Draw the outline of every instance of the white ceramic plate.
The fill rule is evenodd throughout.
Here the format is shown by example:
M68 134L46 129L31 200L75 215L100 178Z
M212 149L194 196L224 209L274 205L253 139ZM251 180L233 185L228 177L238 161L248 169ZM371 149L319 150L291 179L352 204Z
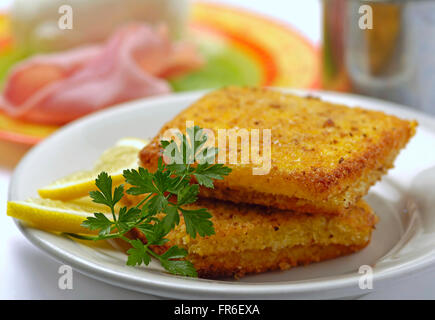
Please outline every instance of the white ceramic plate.
M67 238L17 224L24 235L34 244L58 260L91 277L119 286L139 291L173 298L264 299L311 298L332 298L358 296L368 292L358 287L360 276L358 270L361 265L373 266L373 285L375 290L388 285L433 263L435 259L435 216L434 212L435 198L435 120L425 115L394 104L358 96L314 91L296 91L301 94L313 94L331 101L381 110L404 118L417 119L420 123L417 134L396 161L396 167L379 183L370 190L367 200L381 219L373 235L371 244L361 252L346 257L281 272L272 272L246 277L240 280L214 281L179 277L167 274L156 264L146 267L129 267L125 265L126 255L115 250L92 248ZM63 128L30 151L16 168L10 187L9 200L22 200L36 195L37 188L74 171L89 168L102 152L120 138L130 136L146 138L153 137L164 123L201 96L201 92L136 101L86 117Z

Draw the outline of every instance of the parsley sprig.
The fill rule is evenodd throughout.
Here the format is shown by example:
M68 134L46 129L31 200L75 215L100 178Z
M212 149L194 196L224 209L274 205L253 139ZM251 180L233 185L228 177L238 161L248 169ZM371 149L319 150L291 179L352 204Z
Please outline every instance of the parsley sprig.
M213 181L222 179L231 172L230 168L213 162L217 153L217 148L206 146L207 134L197 126L186 129L187 135L178 134L178 141L161 141L165 157L172 161L167 165L160 157L156 172L151 172L144 168L124 170L123 175L126 183L132 186L124 192L124 185L112 187L112 178L105 172L100 173L95 182L98 190L90 192L90 196L94 202L110 207L111 218L102 213L94 213L94 217L88 217L81 225L86 228L98 231L98 236L88 236L73 234L68 235L87 240L102 240L119 238L129 243L131 247L127 252L128 256L127 265L134 266L143 264L148 265L152 257L158 260L169 273L186 276L196 277L197 273L192 263L186 259L187 251L177 246L172 246L165 252L159 255L152 250L150 246L161 246L168 242L166 235L180 223L180 213L184 219L187 233L193 238L213 235L215 231L211 219L212 215L205 208L197 209L188 209L184 206L194 203L197 199L200 185L210 188L214 188ZM118 209L117 205L125 194L144 197L137 205L129 208L124 206ZM140 239L130 239L125 235L134 228L139 229L145 236L147 240L146 245Z

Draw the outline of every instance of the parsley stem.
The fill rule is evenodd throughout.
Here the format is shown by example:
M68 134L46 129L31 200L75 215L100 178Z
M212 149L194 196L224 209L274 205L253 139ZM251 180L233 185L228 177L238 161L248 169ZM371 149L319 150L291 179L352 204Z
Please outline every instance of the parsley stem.
M114 210L114 206L111 206L111 211L114 222L114 224L118 227L117 221Z
M183 174L183 175L174 188L175 190L179 185L182 181L183 181L186 176L186 174Z
M181 178L177 183L175 187L173 188L176 189L179 185L185 178L187 174L185 173L184 173ZM189 172L190 166L190 164L187 164L186 167L186 172Z
M79 239L84 240L95 240L93 241L99 240L99 237L97 236L88 236L82 235L71 233L65 233L65 232L61 234L64 235Z
M116 232L118 233L112 233L108 235L102 236L104 237L98 236L91 236L83 235L72 233L65 233L64 231L63 235L66 235L75 238L83 240L91 240L95 241L100 240L104 240L116 238L121 236L125 233Z
M130 239L123 235L121 235L118 237L125 241L129 243L131 242L131 239Z
M150 193L147 197L140 201L135 207L138 208L150 198L153 194L154 193Z
M153 251L147 246L146 249L147 253L149 254L160 261L161 261L161 257Z

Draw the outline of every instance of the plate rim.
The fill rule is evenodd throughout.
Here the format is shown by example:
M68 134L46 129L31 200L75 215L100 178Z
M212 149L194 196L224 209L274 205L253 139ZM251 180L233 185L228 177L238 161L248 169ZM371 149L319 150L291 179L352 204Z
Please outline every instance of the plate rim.
M93 262L70 254L64 250L39 238L36 234L32 232L33 228L27 227L14 218L17 226L22 234L34 245L50 255L54 259L73 266L75 270L104 282L137 291L175 298L187 297L192 298L277 298L285 296L310 296L314 294L319 297L328 290L328 297L333 289L332 296L339 297L349 296L343 291L354 292L357 296L366 293L357 287L359 275L348 273L336 276L322 277L308 280L288 281L272 283L256 283L213 281L201 279L192 279L144 272L144 276L139 279L131 273L117 273L103 266L99 266ZM33 155L52 141L61 138L65 132L76 126L80 126L104 117L112 117L123 110L132 109L152 108L157 103L167 103L172 100L186 99L192 101L210 90L201 90L136 100L121 104L110 109L102 110L70 123L57 131L41 143L34 147L24 156L16 167L11 177L8 194L8 201L14 198L14 193L17 189L16 182L16 177L31 159ZM411 109L405 106L369 97L352 94L318 90L276 88L284 92L306 95L317 95L326 100L339 96L357 101L362 105L366 102L380 104L388 109L397 109L415 119L428 130L435 132L435 118L420 111ZM388 270L373 272L373 280L379 288L385 282L392 279L409 275L410 271L419 271L429 266L435 262L435 248L406 261L389 267Z

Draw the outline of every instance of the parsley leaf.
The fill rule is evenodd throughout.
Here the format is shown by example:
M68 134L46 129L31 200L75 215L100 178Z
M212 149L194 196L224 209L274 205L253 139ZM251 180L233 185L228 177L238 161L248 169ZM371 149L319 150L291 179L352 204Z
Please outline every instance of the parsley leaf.
M220 164L212 165L205 164L201 164L197 166L194 175L200 185L203 185L208 188L214 188L213 180L222 180L224 176L227 176L231 171L231 169Z
M141 167L137 170L133 169L128 170L124 170L123 175L126 182L134 187L127 190L127 193L131 195L138 195L150 193L155 193L159 192L153 183L153 175L147 170Z
M170 248L164 253L160 256L160 260L162 265L165 269L171 273L184 276L197 277L197 273L193 265L190 261L182 260L173 260L176 259L181 259L187 257L187 250L174 246Z
M165 211L166 215L162 220L162 224L165 232L169 233L169 231L173 229L175 226L179 224L180 218L179 214L178 213L178 208L174 206L167 206Z
M198 277L197 272L193 265L190 261L184 260L161 260L161 263L164 268L169 272L173 274L184 276L193 277Z
M100 236L104 236L110 233L113 225L113 222L108 219L104 214L100 213L94 213L94 217L89 217L84 221L80 225L91 230L100 230L99 233Z
M139 230L145 234L147 240L147 244L152 245L162 245L164 244L169 240L163 237L170 231L166 232L164 227L160 221L153 224L142 224L137 227Z
M187 256L187 252L185 249L179 248L178 246L174 246L170 248L164 253L160 257L166 260L173 259L178 259L183 258Z
M131 226L135 224L135 223L138 219L140 217L141 211L139 208L133 207L127 209L127 207L122 207L119 211L118 220L118 224L122 230L129 230Z
M150 264L151 258L147 252L147 248L145 246L142 242L142 241L135 239L137 240L131 240L130 243L133 246L127 252L128 256L127 265L133 266L142 264L143 263L146 265Z
M215 234L212 221L209 219L213 216L204 208L193 210L189 210L181 208L180 209L183 215L186 226L186 231L192 238L196 238L196 234L198 234L202 237L211 235Z
M105 172L101 172L95 181L96 186L100 190L92 191L90 193L90 197L92 198L93 202L105 205L111 208L114 220L116 220L114 213L114 207L121 199L123 197L124 191L123 185L117 186L114 191L112 196L112 178Z
M155 215L165 209L168 204L168 200L162 195L156 195L147 202L147 207L150 215Z
M181 206L186 204L190 204L196 202L199 191L199 185L193 184L192 185L188 185L182 189L178 191L177 196L178 205Z

